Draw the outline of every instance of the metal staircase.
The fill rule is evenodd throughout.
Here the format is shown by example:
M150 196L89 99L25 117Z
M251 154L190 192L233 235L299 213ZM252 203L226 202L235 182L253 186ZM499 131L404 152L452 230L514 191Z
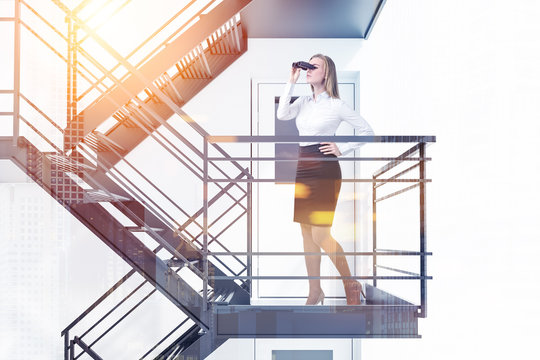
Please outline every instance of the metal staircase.
M189 140L166 122L174 114L178 114L193 129L193 133L203 137L208 135L197 123L181 110L182 106L247 50L239 12L251 1L247 0L223 1L190 1L140 46L151 43L153 37L166 37L153 50L144 54L137 64L132 65L129 59L138 49L124 58L102 39L78 15L90 1L83 1L74 9L70 9L60 1L52 1L65 13L68 24L68 122L65 131L42 112L43 116L64 135L63 144L58 144L29 121L22 120L45 141L45 151L23 137L19 137L17 149L7 147L5 153L89 229L122 258L149 283L187 315L191 328L164 351L162 358L192 353L203 358L226 340L216 340L210 331L208 308L213 301L222 304L249 304L249 282L230 279L207 281L204 289L195 289L177 274L182 269L187 269L200 278L209 273L223 277L236 273L223 260L209 261L203 257L200 238L202 233L190 233L192 228L201 228L202 209L190 215L178 205L124 157L148 136L154 138L191 173L201 179L203 170L194 157L203 155ZM114 167L120 163L136 172L141 179L160 193L175 210L183 215L180 220L143 192L130 177ZM95 342L86 344L83 336L73 336L69 331L85 316L81 316L64 330L66 359L82 356L76 353L76 346L91 357L99 357L92 348ZM119 62L111 69L107 69L83 47L87 37L99 43L107 53ZM245 209L246 190L236 186L244 195L238 198L228 191L235 185L221 186L209 203L219 203L223 197L232 199L234 207ZM159 245L152 251L136 235L142 231ZM177 28L166 27L186 12L192 14ZM168 138L163 137L160 128L173 133L179 141L175 144ZM250 176L249 172L236 164L236 178ZM81 89L78 80L94 79L86 89ZM40 14L30 3L20 2L25 8L35 14ZM127 70L123 77L114 76L114 71L121 67ZM221 250L226 250L217 237L208 233ZM246 265L236 256L236 261L245 272ZM125 219L121 220L109 206L119 211ZM90 103L78 113L78 104ZM97 129L108 119L108 128ZM76 38L81 31L88 35L81 39ZM104 88L105 80L113 85ZM99 304L98 300L85 314ZM95 90L102 92L95 98ZM52 24L41 18L51 28ZM94 74L89 70L94 65Z
M273 179L254 179L250 167L241 164L245 158L233 158L218 144L236 139L240 142L274 142L281 139L242 139L238 137L212 137L193 119L182 110L183 106L248 49L240 13L252 0L189 0L161 27L125 57L115 50L80 15L91 1L81 0L72 10L59 0L51 0L66 15L68 55L65 59L68 67L67 126L63 129L20 93L15 94L39 112L62 135L53 139L20 115L21 120L42 139L39 145L15 133L16 145L12 147L13 139L0 139L0 155L12 160L112 250L133 268L63 330L65 360L83 357L101 359L94 345L158 290L186 316L174 329L144 354L140 359L203 359L231 337L418 337L417 317L425 316L425 266L420 274L407 273L402 277L377 276L374 261L374 276L357 277L375 283L367 286L368 303L358 307L255 306L250 304L252 281L257 279L252 273L251 218L252 184ZM203 205L188 211L134 163L129 155L142 141L153 140L188 174L204 185ZM374 159L389 162L373 179L373 195L376 183L412 181L397 178L408 171L381 180L381 175L403 163L417 161L416 167L424 169L426 144L435 140L431 137L365 139L369 142L411 142L419 144L399 156ZM422 305L414 305L375 287L377 279L414 279L422 281ZM80 329L81 322L103 304L112 293L126 284L137 273L143 277L142 283L89 327ZM119 312L119 306L135 293L143 291L144 283L154 287L144 298L93 340L87 335L112 315ZM234 226L246 226L246 251L234 252L221 239ZM86 39L92 39L116 64L107 68L83 46ZM375 242L373 252L353 254L366 256L419 256L425 262L425 247L418 252L378 250ZM181 118L187 130L181 131L167 121L174 116ZM170 25L185 13L191 11L191 16L172 30ZM424 192L425 172L414 180ZM20 4L33 13L40 13L22 0ZM398 319L402 327L389 327ZM198 281L187 281L187 272ZM140 52L151 43L153 50ZM141 233L152 242L142 240ZM55 26L42 19L50 28Z

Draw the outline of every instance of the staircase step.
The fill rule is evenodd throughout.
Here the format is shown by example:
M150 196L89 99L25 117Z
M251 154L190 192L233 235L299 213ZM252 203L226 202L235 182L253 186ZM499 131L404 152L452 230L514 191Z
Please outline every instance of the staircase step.
M85 202L91 203L102 202L114 202L129 201L133 199L131 199L120 195L109 193L103 190L99 189L88 189L90 190L85 190L84 197Z
M97 131L93 131L93 132L84 137L83 142L96 152L103 152L116 151L124 153L127 151L123 147L112 140L108 138L103 134Z
M208 79L212 78L212 73L210 68L206 57L205 52L201 45L198 45L195 49L191 51L178 62L175 65L181 77L185 79Z
M173 81L171 77L168 73L164 73L164 74L154 82L154 85L161 90L168 96L172 99L175 104L181 107L185 102L178 89L174 85Z
M222 306L225 305L229 305L234 297L235 291L226 289L215 294L212 300L213 304Z
M131 232L147 232L151 231L158 232L164 231L164 229L160 228L156 228L141 226L140 227L136 226L127 226L126 229Z
M233 17L232 19L231 19L212 34L207 40L208 47L209 47L212 54L219 54L223 55L232 54L237 54L241 52L241 42L242 34L240 29L238 25L237 19Z
M78 162L73 160L65 155L55 154L47 154L46 157L50 160L51 164L55 165L57 170L68 173L71 172L79 172L85 170L95 171L97 167Z
M186 262L183 261L179 259L171 259L167 261L167 265L172 268L184 267L187 266ZM200 260L198 259L194 259L196 260L189 260L190 264L194 266L198 264Z

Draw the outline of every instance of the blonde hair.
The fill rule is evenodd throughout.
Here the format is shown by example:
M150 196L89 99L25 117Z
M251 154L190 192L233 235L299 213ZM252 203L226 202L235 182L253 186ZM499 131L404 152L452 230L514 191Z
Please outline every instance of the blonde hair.
M315 54L309 59L318 58L324 61L325 69L325 89L329 96L333 98L340 98L339 95L338 84L335 64L332 59L328 56L321 54ZM312 92L314 89L312 85L311 85Z

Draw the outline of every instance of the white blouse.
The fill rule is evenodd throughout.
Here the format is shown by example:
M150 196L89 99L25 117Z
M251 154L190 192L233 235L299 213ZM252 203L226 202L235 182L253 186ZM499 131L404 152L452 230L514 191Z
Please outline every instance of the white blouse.
M290 105L291 96L295 85L291 83L287 83L278 105L277 116L278 120L290 120L296 118L296 124L300 136L333 136L342 120L354 127L356 135L374 135L373 130L366 120L359 114L353 110L341 99L332 98L325 92L319 94L315 100L310 96L301 96ZM361 146L363 143L341 143L337 145L342 155L348 153ZM317 144L317 142L299 144L303 146Z

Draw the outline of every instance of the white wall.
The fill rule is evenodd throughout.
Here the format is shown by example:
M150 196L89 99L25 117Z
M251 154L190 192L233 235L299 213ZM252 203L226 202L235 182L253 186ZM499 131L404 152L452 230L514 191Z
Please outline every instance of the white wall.
M503 359L536 352L534 346L538 332L535 320L539 318L538 299L540 287L535 275L539 273L538 256L540 252L538 220L540 194L537 184L540 171L538 156L540 77L539 3L534 1L466 0L455 1L429 0L388 0L375 28L358 59L362 65L361 101L363 116L376 120L380 133L435 134L439 142L427 150L434 159L427 172L435 180L428 188L428 247L435 255L428 261L428 270L434 277L428 289L428 318L420 321L421 340L369 340L362 343L363 359L391 359L398 353L404 358L427 359Z

